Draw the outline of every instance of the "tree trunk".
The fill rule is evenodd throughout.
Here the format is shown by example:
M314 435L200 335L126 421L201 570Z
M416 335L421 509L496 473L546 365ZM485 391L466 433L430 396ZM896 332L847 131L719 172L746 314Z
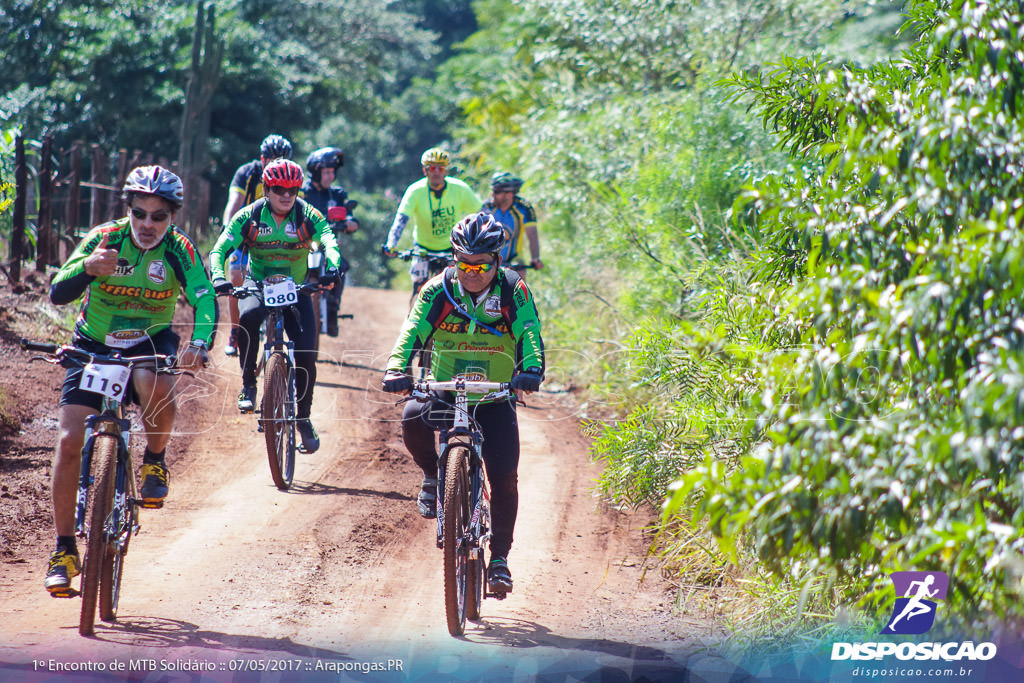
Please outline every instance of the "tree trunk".
M197 237L203 232L209 221L209 204L199 189L202 175L209 165L208 145L211 113L210 104L219 82L223 57L224 44L215 38L215 7L212 3L204 12L204 0L198 3L193 39L191 65L180 129L179 171L184 187L184 205L179 213L177 222L180 227Z

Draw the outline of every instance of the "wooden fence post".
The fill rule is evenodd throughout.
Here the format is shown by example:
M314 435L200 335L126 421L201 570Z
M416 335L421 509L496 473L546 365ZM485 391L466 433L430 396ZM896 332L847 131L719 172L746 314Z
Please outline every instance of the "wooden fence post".
M128 157L126 149L121 148L118 152L116 172L117 174L113 184L118 190L109 194L107 220L113 220L122 217L125 212L125 208L123 204L121 188L123 188L128 172Z
M99 185L107 186L107 163L106 156L98 144L94 143L91 146L91 179L92 185L90 195L90 227L100 224L106 220L104 209L106 195L109 191Z
M65 206L66 226L67 235L70 239L70 245L78 245L77 228L79 227L81 207L80 206L82 141L74 141L70 151L70 160L68 194L68 198ZM70 255L70 251L61 254L61 261L65 260Z
M44 135L42 140L38 180L39 192L39 205L37 221L37 242L36 271L41 273L46 271L46 267L51 264L55 265L56 247L59 241L54 233L52 218L51 202L53 193L52 170L52 136Z
M21 260L24 254L25 224L25 218L27 189L27 170L25 157L23 136L19 135L15 142L15 183L16 193L14 201L12 234L10 246L10 281L15 284L19 282L21 277Z

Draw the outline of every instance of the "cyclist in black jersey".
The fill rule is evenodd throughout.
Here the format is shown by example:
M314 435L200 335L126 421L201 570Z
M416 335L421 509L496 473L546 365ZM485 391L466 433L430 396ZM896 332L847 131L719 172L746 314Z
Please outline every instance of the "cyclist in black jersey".
M271 161L278 158L290 159L293 153L291 143L281 135L270 134L261 142L259 159L248 162L236 170L229 188L229 197L222 218L223 229L227 228L232 218L243 206L247 206L265 194L262 179L263 168ZM232 297L228 302L228 315L231 329L229 339L224 350L228 356L237 355L237 341L239 314L238 300ZM228 276L233 286L241 286L249 256L240 249L232 254L228 262Z
M341 234L351 234L358 230L359 224L358 219L352 214L353 202L349 201L347 193L343 187L333 186L337 170L344 164L344 155L341 149L334 147L325 147L316 150L310 154L307 160L307 169L310 175L301 188L300 196L317 209L329 220L340 246ZM350 265L342 255L339 268L341 278L336 286L325 293L326 301L326 332L328 336L338 337L338 317L342 292ZM332 220L332 210L344 212L344 220Z

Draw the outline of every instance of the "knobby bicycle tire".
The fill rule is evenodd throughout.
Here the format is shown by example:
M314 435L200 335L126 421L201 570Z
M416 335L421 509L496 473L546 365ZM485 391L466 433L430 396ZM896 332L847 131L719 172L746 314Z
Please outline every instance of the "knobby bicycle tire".
M108 548L105 536L105 525L113 506L114 486L114 476L117 453L117 438L110 434L97 434L93 443L91 466L94 479L92 484L89 488L87 508L89 512L88 538L81 585L82 603L79 627L79 633L86 636L94 634L94 626L102 567Z
M444 562L444 587L447 625L450 634L454 636L462 635L465 627L467 598L468 548L466 542L469 518L468 471L468 450L464 447L454 447L448 454L445 479L443 544Z
M294 469L295 447L294 421L289 408L290 399L289 384L289 361L283 353L274 352L268 359L264 381L264 389L261 410L269 464L272 478L278 489L287 490L291 485Z
M477 550L477 557L469 559L467 564L466 613L467 619L477 621L481 618L482 604L484 598L485 584L485 564L484 551L482 545ZM488 524L489 515L487 509L487 498L483 490L486 486L485 482L481 481L481 518L479 523L482 528ZM474 535L479 541L479 535L474 531ZM471 505L472 496L469 496ZM471 517L474 511L470 510ZM481 480L484 473L481 472Z
M101 566L99 593L99 614L101 619L108 622L115 622L125 558L133 531L133 509L127 493L132 488L126 479L134 476L133 472L125 472L125 495L117 519L111 519L109 525L111 536ZM117 484L119 464L115 470L113 500L118 497Z

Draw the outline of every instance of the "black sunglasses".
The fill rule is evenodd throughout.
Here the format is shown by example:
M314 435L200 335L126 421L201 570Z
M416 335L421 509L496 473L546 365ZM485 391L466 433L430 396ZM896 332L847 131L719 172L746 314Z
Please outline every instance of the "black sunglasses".
M270 191L281 196L297 196L301 188L295 187L287 188L280 186L269 186Z
M168 220L170 216L170 212L166 210L159 210L152 212L148 212L138 208L131 208L131 213L134 218L138 220L145 220L147 216L152 218L153 222L160 223Z

